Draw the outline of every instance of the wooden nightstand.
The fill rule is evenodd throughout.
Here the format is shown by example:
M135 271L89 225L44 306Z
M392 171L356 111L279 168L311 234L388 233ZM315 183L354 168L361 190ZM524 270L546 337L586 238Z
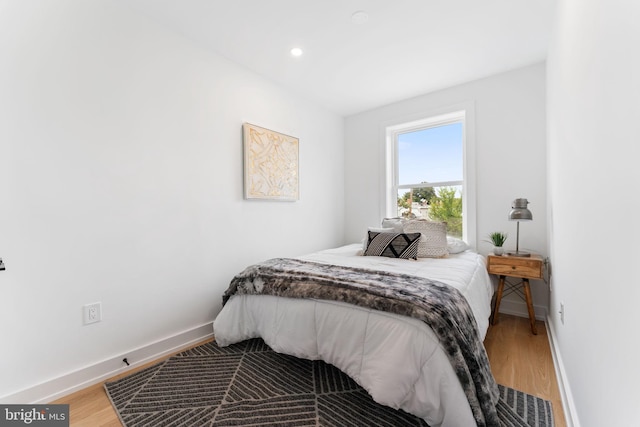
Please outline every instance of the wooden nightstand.
M493 314L492 324L497 324L499 309L505 286L505 277L512 277L521 279L521 282L515 284L507 283L507 290L508 294L519 291L518 287L522 284L524 292L524 298L527 304L528 311L532 334L537 334L537 330L535 324L535 314L533 306L529 282L529 279L543 279L543 272L544 262L541 256L533 254L529 257L501 256L489 255L487 258L487 266L488 272L499 276L499 282Z

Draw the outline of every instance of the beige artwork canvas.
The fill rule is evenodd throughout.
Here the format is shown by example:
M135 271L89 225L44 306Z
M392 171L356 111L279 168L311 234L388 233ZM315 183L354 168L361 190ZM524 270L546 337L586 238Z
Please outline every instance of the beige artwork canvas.
M297 138L244 122L243 127L244 157L244 199L257 199L287 201L295 201L299 199L299 142Z

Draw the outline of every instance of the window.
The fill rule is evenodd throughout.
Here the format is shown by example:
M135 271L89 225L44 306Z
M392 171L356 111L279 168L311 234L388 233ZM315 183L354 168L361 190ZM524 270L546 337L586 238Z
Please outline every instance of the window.
M475 211L473 207L474 198L470 196L469 165L473 164L468 158L473 152L470 148L470 130L467 124L468 109L422 119L393 125L386 128L387 152L387 199L385 216L400 216L410 218L419 218L448 222L448 235L464 239L471 244L475 244Z

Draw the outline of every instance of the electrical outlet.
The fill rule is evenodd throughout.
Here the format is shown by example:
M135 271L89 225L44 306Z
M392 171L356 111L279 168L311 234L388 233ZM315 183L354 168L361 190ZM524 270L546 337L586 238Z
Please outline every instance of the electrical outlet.
M551 278L552 274L552 270L550 261L550 257L546 257L544 261L547 270L547 274L548 278Z
M102 321L101 301L96 303L88 304L83 307L83 316L84 324L86 325Z
M564 303L562 301L560 304L560 311L559 311L561 323L564 325L565 311L564 307Z

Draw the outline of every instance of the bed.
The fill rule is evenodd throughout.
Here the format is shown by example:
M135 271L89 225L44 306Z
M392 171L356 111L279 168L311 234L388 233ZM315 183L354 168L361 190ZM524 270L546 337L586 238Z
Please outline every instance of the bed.
M455 366L434 330L422 320L336 300L291 298L279 296L235 293L229 296L214 323L214 335L219 345L224 346L260 336L275 351L302 358L314 360L320 359L341 369L368 391L375 401L393 408L402 409L423 418L430 426L470 426L479 424L477 411L470 402L468 388L464 390ZM458 290L467 302L477 325L477 340L484 354L483 342L488 326L493 287L486 271L484 257L470 250L440 258L399 259L376 256L360 256L363 245L353 244L295 258L304 263L368 270L428 279L448 285Z

